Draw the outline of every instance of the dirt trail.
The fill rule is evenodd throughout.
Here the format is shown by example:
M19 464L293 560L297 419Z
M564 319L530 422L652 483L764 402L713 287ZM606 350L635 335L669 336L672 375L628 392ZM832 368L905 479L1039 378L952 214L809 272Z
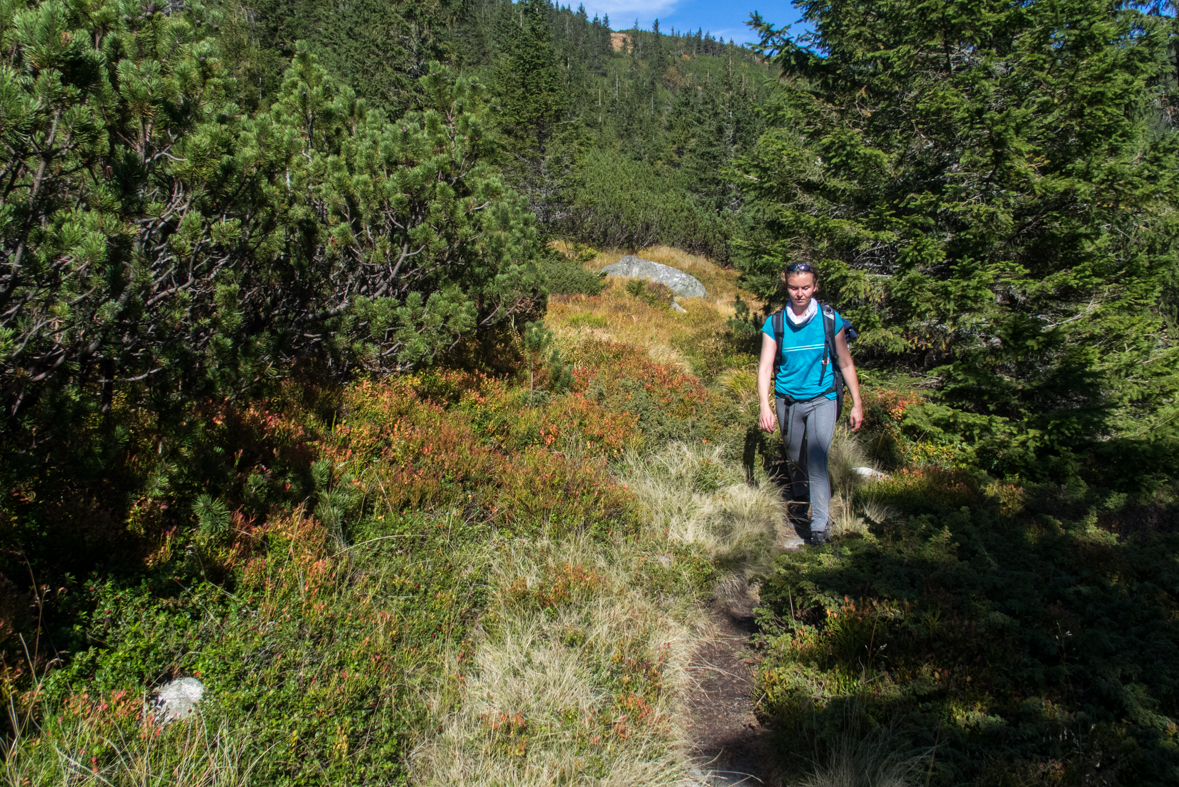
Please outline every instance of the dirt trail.
M756 601L746 593L738 598L712 601L710 612L716 629L716 635L704 643L693 657L690 668L697 683L688 702L691 715L690 733L693 746L693 758L698 764L694 776L698 783L712 787L780 785L782 780L772 772L769 733L756 720L752 698L754 662L748 651L750 636L756 631L752 611Z

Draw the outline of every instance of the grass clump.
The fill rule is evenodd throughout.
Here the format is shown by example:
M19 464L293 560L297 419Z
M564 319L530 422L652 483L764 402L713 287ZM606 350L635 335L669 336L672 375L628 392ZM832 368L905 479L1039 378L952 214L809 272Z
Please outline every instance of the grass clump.
M785 525L785 505L776 487L768 482L755 486L748 483L740 466L726 460L723 450L718 446L672 443L650 457L630 457L625 477L628 486L645 510L649 527L661 528L672 542L700 547L712 560L731 586L744 585L746 580L768 567L775 545L781 543Z
M144 696L123 695L111 698L116 709L110 712L110 703L100 703L80 695L57 717L46 721L35 745L12 747L2 767L5 785L102 785L106 787L140 787L144 785L178 787L246 787L254 783L257 767L264 754L249 742L250 729L211 728L208 719L198 716L161 727L143 712ZM119 756L111 758L104 756L108 750L116 750ZM120 723L112 725L110 715L121 716Z
M587 269L585 263L594 258L596 254L594 250L579 246L566 248L552 248L538 261L538 271L541 284L549 295L567 295L578 294L599 295L604 287L604 276L595 271Z
M459 785L580 783L650 785L667 783L687 771L687 760L677 744L680 734L676 712L693 637L683 604L670 606L644 590L641 576L652 541L614 541L605 548L581 537L499 545L490 576L495 616L486 620L475 642L461 684L437 693L433 710L435 732L421 740L410 761L414 783Z
M646 281L641 279L631 279L625 286L626 292L640 301L657 308L670 308L675 301L675 294L671 289L662 283Z
M880 492L873 482L885 476L873 467L861 438L851 432L842 424L836 427L829 455L828 468L832 491L830 514L832 525L832 534L839 537L861 537L866 535L871 524L881 524L895 517L895 511L882 501Z
M588 314L575 314L568 317L566 325L571 328L606 329L608 325L606 318L601 316L587 313Z

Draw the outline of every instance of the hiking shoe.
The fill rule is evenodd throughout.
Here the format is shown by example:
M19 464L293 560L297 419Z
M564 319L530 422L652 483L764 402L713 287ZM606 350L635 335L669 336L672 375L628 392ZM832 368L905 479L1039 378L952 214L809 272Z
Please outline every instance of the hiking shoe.
M824 530L825 531L812 531L807 541L808 544L812 546L820 546L829 542L829 532Z

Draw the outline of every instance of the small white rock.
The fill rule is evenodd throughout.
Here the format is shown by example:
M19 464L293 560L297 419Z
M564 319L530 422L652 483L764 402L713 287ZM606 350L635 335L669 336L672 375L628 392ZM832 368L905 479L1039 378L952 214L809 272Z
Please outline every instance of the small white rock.
M863 477L874 479L879 479L888 478L889 475L874 468L861 466L853 468L854 472Z
M190 676L169 682L154 691L148 706L157 723L164 724L177 719L182 719L193 713L203 697L204 687L200 681Z

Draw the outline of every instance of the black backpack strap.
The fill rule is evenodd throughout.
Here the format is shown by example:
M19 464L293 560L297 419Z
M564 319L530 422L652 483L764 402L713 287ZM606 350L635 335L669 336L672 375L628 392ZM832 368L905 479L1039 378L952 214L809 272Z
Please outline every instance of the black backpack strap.
M825 341L822 362L824 373L833 356L837 359L837 355L835 347L834 312L832 308L826 304L820 304L820 308L824 325Z
M844 381L835 342L835 312L828 304L819 304L823 319L825 336L824 349L822 363L824 373L830 363L832 374L832 385L830 390L834 390L836 394L837 411L836 416L837 422L841 414L844 400Z
M771 319L776 349L774 358L773 373L771 388L776 397L776 389L777 381L782 362L782 353L783 349L785 328L784 323L785 318L783 310L778 310L772 314Z

